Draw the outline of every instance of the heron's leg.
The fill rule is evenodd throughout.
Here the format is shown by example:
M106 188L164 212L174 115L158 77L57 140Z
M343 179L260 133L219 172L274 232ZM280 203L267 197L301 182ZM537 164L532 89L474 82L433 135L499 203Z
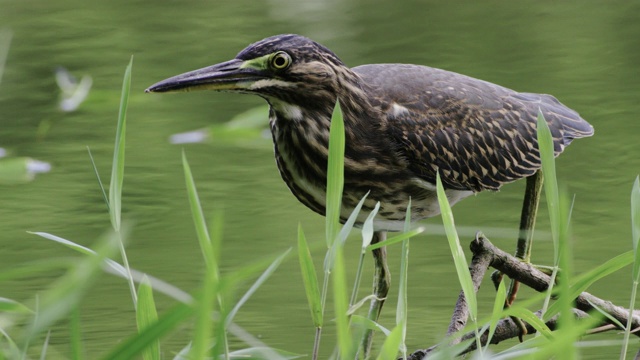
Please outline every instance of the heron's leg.
M528 262L530 261L533 232L535 225L538 208L543 181L542 171L538 170L535 174L526 179L526 188L522 211L521 215L520 230L517 244L516 257Z
M387 258L386 247L381 247L381 248L373 250L374 264L373 291L374 298L371 303L368 315L370 320L377 321L390 287L390 273L387 264ZM368 329L365 333L363 342L364 356L365 360L367 358L370 352L373 338L373 331ZM372 243L377 243L386 240L386 231L376 231L373 236Z
M526 187L521 216L520 227L515 256L525 262L530 262L531 251L533 238L533 234L543 181L542 171L538 170L535 174L526 179ZM518 281L512 280L508 292L505 306L510 306L515 300L519 285ZM521 324L522 335L526 334L526 327L517 319L516 323Z

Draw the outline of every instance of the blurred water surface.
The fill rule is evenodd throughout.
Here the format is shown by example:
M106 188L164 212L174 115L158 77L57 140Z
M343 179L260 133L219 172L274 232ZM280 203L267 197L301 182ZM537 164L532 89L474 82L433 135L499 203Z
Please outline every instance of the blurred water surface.
M315 246L314 258L321 265L324 221L292 197L277 172L268 138L240 142L214 141L207 144L173 145L168 142L170 135L224 122L240 112L263 103L256 97L201 92L171 95L143 94L148 85L172 75L229 59L248 44L277 33L300 33L325 44L350 66L382 61L423 64L459 72L522 91L554 94L595 126L596 136L574 142L557 162L560 183L575 197L573 220L575 270L581 273L631 248L629 217L629 195L633 179L640 171L640 6L638 2L464 1L406 1L402 2L253 0L215 1L14 1L1 0L0 26L14 32L0 88L0 146L13 156L27 156L52 164L52 171L27 184L0 184L0 263L3 269L17 267L28 261L76 255L66 249L25 232L44 230L88 246L109 227L109 219L85 148L90 146L103 179L108 179L123 71L131 55L135 57L128 119L126 173L124 182L123 213L136 224L127 248L131 265L190 291L198 287L203 266L186 199L180 156L184 148L191 164L205 211L223 207L225 222L222 264L226 272L265 257L276 255L294 245L299 221ZM411 241L408 349L425 347L441 339L459 289L448 248L436 218L425 222L431 231ZM236 321L271 346L301 353L310 353L314 335L296 259L292 256L243 308ZM135 331L134 315L126 282L105 276L83 304L83 327L88 358L94 357ZM453 211L466 244L476 230L483 230L499 247L513 249L524 183L515 183L496 193L484 193L458 204ZM85 102L73 113L58 110L59 92L53 73L61 65L78 77L89 74L94 84ZM591 292L623 305L628 304L630 269L593 286ZM22 300L31 298L60 273L21 281L0 283L0 296ZM546 210L543 202L533 260L548 265L553 257ZM52 354L68 354L66 329L52 332ZM166 357L184 345L187 329L167 339ZM481 291L481 306L485 313L491 308L493 292L488 282ZM348 246L348 264L354 268L359 239L355 233ZM391 299L381 319L386 326L393 326L395 301ZM390 249L392 271L397 275L399 246ZM158 294L160 311L172 301ZM583 358L602 358L602 353L588 353ZM607 349L603 354L617 354L617 350Z

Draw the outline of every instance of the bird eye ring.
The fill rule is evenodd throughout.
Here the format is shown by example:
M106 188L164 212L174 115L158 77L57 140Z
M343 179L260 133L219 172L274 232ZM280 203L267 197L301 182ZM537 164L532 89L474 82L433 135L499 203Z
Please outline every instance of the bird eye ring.
M281 70L286 68L290 66L292 60L289 54L285 52L281 51L274 54L271 59L271 65L274 69Z

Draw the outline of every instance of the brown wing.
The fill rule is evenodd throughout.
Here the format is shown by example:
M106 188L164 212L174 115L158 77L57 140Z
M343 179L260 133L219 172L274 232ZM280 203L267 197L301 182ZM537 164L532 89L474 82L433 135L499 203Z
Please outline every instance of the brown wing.
M538 109L542 111L553 135L555 155L560 154L573 139L593 135L593 128L574 111L565 106L552 96L517 92L491 83L446 71L422 66L393 64L359 66L353 69L365 82L378 107L387 114L388 122L386 128L389 137L395 141L398 151L406 157L413 172L428 182L435 183L436 170L440 170L443 182L447 188L478 191L485 190L497 190L501 185L533 174L541 166L536 137L536 121Z

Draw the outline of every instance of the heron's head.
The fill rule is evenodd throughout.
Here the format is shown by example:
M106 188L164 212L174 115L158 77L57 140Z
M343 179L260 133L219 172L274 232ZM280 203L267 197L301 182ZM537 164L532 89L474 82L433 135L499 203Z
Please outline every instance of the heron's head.
M250 45L239 53L234 59L172 77L157 83L148 88L146 92L159 92L203 90L225 91L255 94L263 97L271 103L284 103L307 108L326 105L326 103L334 103L337 96L337 79L342 74L349 71L333 52L321 45L305 37L297 35L277 35L262 40Z

